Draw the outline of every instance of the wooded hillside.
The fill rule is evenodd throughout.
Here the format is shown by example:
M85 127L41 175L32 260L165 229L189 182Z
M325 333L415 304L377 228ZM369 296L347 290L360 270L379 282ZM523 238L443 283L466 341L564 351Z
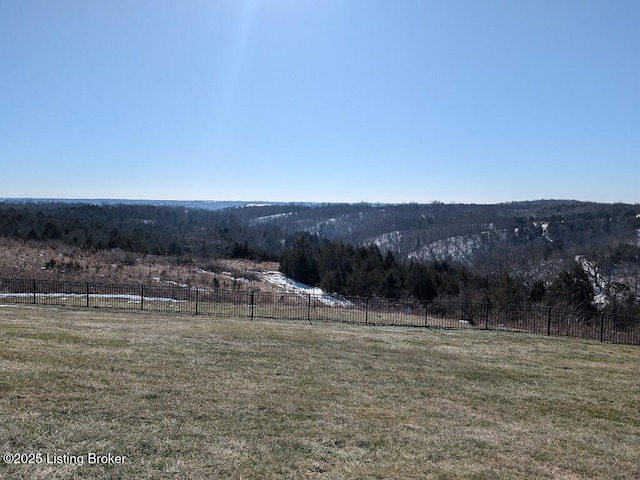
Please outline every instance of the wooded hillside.
M640 289L640 205L592 203L550 200L492 205L446 205L442 203L394 205L347 204L307 205L288 204L235 207L216 211L176 206L33 202L0 202L0 236L26 241L62 244L88 251L119 250L136 254L151 254L181 259L185 263L226 257L281 260L281 271L299 281L343 295L375 295L392 298L411 297L426 301L439 297L496 303L549 302L592 308L608 308L627 313L636 312Z

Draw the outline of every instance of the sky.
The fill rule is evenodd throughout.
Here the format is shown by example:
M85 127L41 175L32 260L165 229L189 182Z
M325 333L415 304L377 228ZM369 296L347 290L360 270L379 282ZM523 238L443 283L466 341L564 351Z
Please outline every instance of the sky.
M640 2L636 0L71 0L0 0L0 197L282 201L304 202L489 203L541 199L573 199L590 201L640 203Z

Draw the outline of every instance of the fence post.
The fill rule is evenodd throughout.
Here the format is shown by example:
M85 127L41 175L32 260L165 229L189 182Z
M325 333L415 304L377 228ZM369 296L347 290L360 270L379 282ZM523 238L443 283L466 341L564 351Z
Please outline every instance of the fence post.
M428 326L428 303L429 302L425 301L425 310L424 327L427 328Z
M368 325L368 311L369 301L369 297L366 297L365 300L365 325Z
M36 281L34 278L33 283L33 304L36 304Z
M553 307L549 306L548 313L547 333L547 337L551 335L551 326L552 312L552 308Z
M199 289L200 288L196 287L196 291L195 308L195 315L198 315L198 309L199 293Z
M604 342L604 319L605 315L604 312L601 312L600 339L600 343Z
M90 289L89 282L87 282L86 285L86 305L88 309L90 306L90 299L89 295Z
M311 293L309 293L308 296L308 304L307 319L310 324L312 324L310 316L311 310Z
M254 318L254 296L255 292L252 290L250 293L250 317L252 321Z
M490 311L491 305L488 301L486 305L485 316L485 330L488 330L489 320Z
M140 287L141 309L142 311L144 308L144 287L142 284Z

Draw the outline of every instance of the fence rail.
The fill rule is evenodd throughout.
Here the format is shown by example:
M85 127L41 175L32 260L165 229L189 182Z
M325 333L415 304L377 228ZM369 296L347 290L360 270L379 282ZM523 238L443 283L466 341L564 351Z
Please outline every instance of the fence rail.
M253 320L268 319L283 322L336 322L376 326L405 326L409 327L498 330L554 336L566 336L590 339L603 342L640 345L640 321L636 319L609 315L599 312L568 310L543 306L499 306L488 304L441 302L428 303L406 300L354 297L334 297L309 294L266 292L216 288L212 289L181 286L107 284L17 279L0 280L0 302L93 308L130 309L193 315L228 316L246 317Z

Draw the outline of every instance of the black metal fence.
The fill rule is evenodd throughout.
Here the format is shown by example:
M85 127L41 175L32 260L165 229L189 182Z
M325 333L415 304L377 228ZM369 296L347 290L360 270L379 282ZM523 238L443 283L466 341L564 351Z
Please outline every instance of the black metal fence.
M498 330L554 336L568 336L595 340L603 342L640 345L640 323L638 319L608 315L601 312L568 310L544 306L499 306L488 304L468 304L436 301L431 303L377 298L343 297L310 294L265 292L228 289L193 288L188 286L105 284L36 280L9 279L0 281L0 302L93 308L130 309L196 315L245 317L253 320L268 319L283 322L336 322L365 325Z

